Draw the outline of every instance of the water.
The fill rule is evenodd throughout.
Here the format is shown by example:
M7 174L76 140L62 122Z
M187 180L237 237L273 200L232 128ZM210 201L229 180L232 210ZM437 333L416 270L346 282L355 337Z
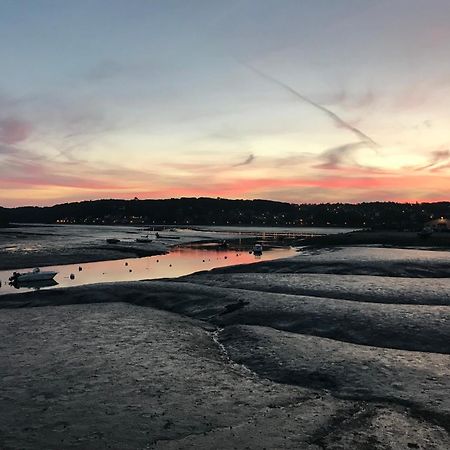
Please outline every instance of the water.
M168 245L179 244L202 240L243 239L253 237L264 240L280 237L296 237L323 234L332 234L353 231L353 229L337 228L303 227L249 227L227 226L201 226L189 228L171 228L171 231L161 231L162 236L175 236L180 239L174 240L156 239L155 233L151 231L152 227L143 226L73 225L19 224L13 228L0 229L0 257L7 259L9 255L33 254L43 251L63 251L68 247L72 248L81 246L90 247L97 245L105 245L106 238L119 238L122 244L134 243L136 239L149 233L149 238Z
M133 281L148 279L172 278L190 274L199 271L239 264L244 264L261 261L265 261L293 256L297 252L292 248L274 248L265 250L261 256L255 256L243 248L238 250L234 249L224 250L211 248L211 246L204 245L195 247L181 247L173 248L169 254L156 256L79 264L61 265L41 267L41 271L48 270L59 272L54 279L57 284L45 286L41 285L27 286L16 288L9 285L7 280L14 270L0 271L0 280L2 284L0 288L0 294L23 292L38 289L47 289L85 285L106 282ZM21 273L32 269L20 269ZM72 273L75 279L69 279Z
M49 254L67 254L88 251L98 246L104 247L108 238L119 238L122 245L136 244L136 239L148 233L152 240L172 248L171 253L165 256L128 259L81 264L82 271L78 270L79 264L39 267L59 272L55 279L57 286L40 286L41 289L68 286L74 286L102 282L129 281L181 276L202 270L208 270L217 267L254 262L256 258L245 250L245 242L250 238L257 238L264 242L276 242L281 238L293 238L306 235L319 234L331 234L351 231L353 229L309 227L311 228L270 227L205 226L174 228L160 232L162 238L158 239L149 226L66 225L24 224L12 228L0 230L0 257L11 262L6 267L13 267L16 260L18 268L22 257L30 256L43 255L42 260ZM198 248L170 247L175 245L184 245L197 241L207 242L213 240L217 242L224 239L239 242L240 250L218 251L208 250L206 244ZM25 291L31 289L25 287L18 289L8 286L8 279L14 269L0 271L0 294ZM285 249L270 249L264 252L261 261L294 255L294 250ZM76 276L73 281L69 278L72 273ZM167 237L177 237L177 239L163 239ZM30 269L17 270L23 272ZM114 251L114 245L109 248Z
M354 228L332 227L287 227L249 226L199 226L192 228L204 231L219 232L226 232L242 234L250 234L262 236L267 235L328 235L351 232L352 231L357 231L358 229Z

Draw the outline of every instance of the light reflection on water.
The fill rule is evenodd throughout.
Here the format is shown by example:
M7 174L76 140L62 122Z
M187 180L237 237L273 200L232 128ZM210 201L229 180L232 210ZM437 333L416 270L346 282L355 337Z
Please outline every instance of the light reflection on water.
M0 279L1 283L0 294L24 292L38 288L45 289L74 286L105 282L132 281L147 279L170 278L186 275L194 272L233 265L272 260L292 256L297 252L291 248L276 248L265 250L261 256L256 256L245 250L230 250L179 247L174 249L168 254L149 257L124 259L120 260L42 267L41 270L50 270L59 272L54 278L58 285L50 286L28 286L17 288L8 285L8 278L14 270L0 271ZM24 272L32 269L20 269L19 272ZM70 274L74 274L74 280L70 279Z

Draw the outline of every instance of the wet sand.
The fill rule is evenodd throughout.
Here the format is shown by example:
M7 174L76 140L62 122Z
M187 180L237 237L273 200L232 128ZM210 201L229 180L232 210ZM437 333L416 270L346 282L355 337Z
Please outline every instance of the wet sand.
M158 239L154 232L145 231L141 228L126 226L90 226L24 225L11 228L0 228L0 270L17 269L37 267L105 261L158 255L167 253L172 246L183 245L190 243L236 238L236 234L207 232L188 230L179 230L172 232L163 232ZM118 244L108 244L105 240L112 237L121 239ZM136 238L148 237L152 242L136 242Z
M13 255L0 252L0 270L17 269L21 269L35 267L43 267L56 265L85 263L112 260L159 255L166 253L167 250L161 245L157 246L149 244L145 246L130 245L124 246L110 246L74 247L55 249L48 249L27 253L18 253Z
M78 235L75 231L72 236L66 229L62 229L66 234L56 227L48 225L49 226L26 226L8 229L0 229L0 270L28 268L65 264L83 263L99 261L158 255L166 252L167 248L163 242L140 243L132 242L124 242L117 244L107 244L104 238L107 234L101 238L96 238L95 233L83 235Z
M447 449L450 445L450 255L446 252L422 252L356 248L304 253L290 259L220 269L171 280L103 284L3 296L0 303L0 353L2 360L0 391L0 447L7 449L113 448L134 449L286 448L299 449Z

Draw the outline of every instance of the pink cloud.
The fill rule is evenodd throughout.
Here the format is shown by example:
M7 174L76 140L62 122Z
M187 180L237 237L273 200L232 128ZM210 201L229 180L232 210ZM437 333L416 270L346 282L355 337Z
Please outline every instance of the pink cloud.
M183 169L189 168L189 174L181 176L174 174L160 176L156 170L150 173L109 166L99 169L88 163L70 165L48 160L31 160L10 155L3 162L0 172L0 204L8 201L11 205L13 195L22 195L22 199L14 199L15 204L30 203L25 192L42 190L42 198L33 197L36 203L50 203L62 195L62 188L67 200L105 198L143 198L196 197L201 196L235 198L265 198L288 201L297 198L302 202L317 201L332 201L338 199L342 201L415 199L422 200L427 192L438 192L448 184L448 178L442 173L394 171L374 174L368 168L352 167L337 167L335 172L323 171L314 174L308 173L291 176L280 174L258 178L249 171L247 178L241 178L242 172L233 173L229 167L221 171L219 166L210 166L199 164L180 165Z
M27 139L30 135L32 130L32 126L28 122L14 118L9 118L0 120L0 142L4 144L11 145L18 143Z

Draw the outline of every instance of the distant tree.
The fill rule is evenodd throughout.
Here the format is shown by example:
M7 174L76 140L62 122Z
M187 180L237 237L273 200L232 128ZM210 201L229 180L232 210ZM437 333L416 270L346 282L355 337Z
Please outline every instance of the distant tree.
M0 220L13 222L103 224L132 224L223 225L308 226L330 226L387 229L421 229L423 224L436 217L450 217L450 202L428 203L413 203L375 202L355 204L336 203L332 204L294 204L264 200L234 200L200 197L157 200L120 200L108 199L61 204L50 207L23 207L10 209L0 208Z
M7 209L0 207L0 227L3 227L8 225L9 223L9 212Z

